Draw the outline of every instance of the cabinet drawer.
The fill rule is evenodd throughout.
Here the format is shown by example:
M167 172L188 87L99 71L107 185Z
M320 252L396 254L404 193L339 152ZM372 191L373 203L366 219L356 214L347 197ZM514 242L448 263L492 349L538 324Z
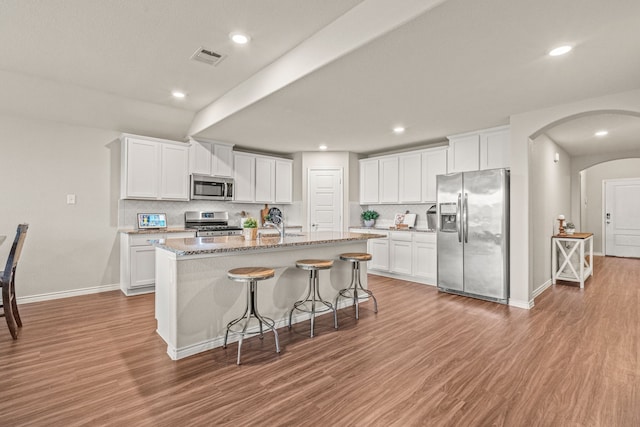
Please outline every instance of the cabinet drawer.
M436 241L436 233L428 232L417 232L413 233L413 240L414 242L435 243Z
M159 234L148 234L130 235L130 246L151 246L151 244L147 241L151 240L164 239L166 238L166 234L163 233Z
M414 233L406 231L408 232L391 232L390 235L390 239L396 241L412 241L412 234Z

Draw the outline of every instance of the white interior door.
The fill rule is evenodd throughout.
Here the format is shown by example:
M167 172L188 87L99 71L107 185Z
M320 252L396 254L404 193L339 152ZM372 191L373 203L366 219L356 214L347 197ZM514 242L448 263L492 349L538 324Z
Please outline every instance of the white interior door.
M342 218L342 201L343 197L342 178L342 169L309 169L308 174L308 223L310 231L340 231L343 229Z
M640 178L636 179L605 180L605 210L604 214L605 246L605 255L628 257L640 257Z

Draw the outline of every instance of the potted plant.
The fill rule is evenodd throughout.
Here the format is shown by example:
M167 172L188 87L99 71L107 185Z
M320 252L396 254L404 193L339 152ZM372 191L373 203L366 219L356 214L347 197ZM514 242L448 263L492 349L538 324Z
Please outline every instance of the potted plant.
M379 215L376 211L372 210L366 210L361 213L361 218L363 221L365 227L369 228L374 226L375 222L375 221L379 216Z
M243 224L243 232L245 240L257 240L257 220L252 217L247 217Z
M571 222L567 222L565 226L565 231L567 235L573 235L575 231L575 225Z

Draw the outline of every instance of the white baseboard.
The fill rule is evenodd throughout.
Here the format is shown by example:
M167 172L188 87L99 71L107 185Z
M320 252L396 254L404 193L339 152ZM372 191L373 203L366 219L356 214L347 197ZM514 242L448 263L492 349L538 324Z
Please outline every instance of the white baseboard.
M167 345L167 353L172 360L177 360L219 347L222 347L224 343L224 335L223 335L183 347L177 348ZM300 313L292 317L292 323L298 323L310 319L310 313ZM353 300L341 299L337 306L337 310L353 305ZM288 316L275 321L276 329L288 326ZM239 336L233 334L229 334L228 344L239 341ZM248 332L255 333L259 331L257 324L255 327L248 328ZM316 314L316 317L332 313L332 311L326 311ZM359 301L364 302L369 298L363 298ZM270 330L264 332L268 334Z
M541 294L552 285L552 280L550 279L548 280L536 289L534 291L532 295L532 299L534 299Z
M594 252L594 254L592 255L597 256L605 256L605 254L601 252Z
M436 287L436 283L431 283L427 279L419 277L401 274L386 272L375 270L367 270L367 274L375 275L407 281L423 284Z
M47 293L35 295L20 297L16 298L19 304L26 304L36 302L51 300L98 293L116 290L120 290L120 284L111 284L109 285L104 285L92 287Z
M534 307L534 303L533 299L529 301L519 300L515 300L517 299L510 298L508 304L510 306L511 306L524 309L531 309Z

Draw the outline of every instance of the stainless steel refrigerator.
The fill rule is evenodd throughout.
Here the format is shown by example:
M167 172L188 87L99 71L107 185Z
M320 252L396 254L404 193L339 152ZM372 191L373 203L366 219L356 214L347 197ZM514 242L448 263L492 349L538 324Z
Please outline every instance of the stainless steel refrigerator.
M437 194L438 216L437 241L437 286L441 291L474 297L502 303L508 303L509 291L509 171L504 169L494 169L437 176Z

